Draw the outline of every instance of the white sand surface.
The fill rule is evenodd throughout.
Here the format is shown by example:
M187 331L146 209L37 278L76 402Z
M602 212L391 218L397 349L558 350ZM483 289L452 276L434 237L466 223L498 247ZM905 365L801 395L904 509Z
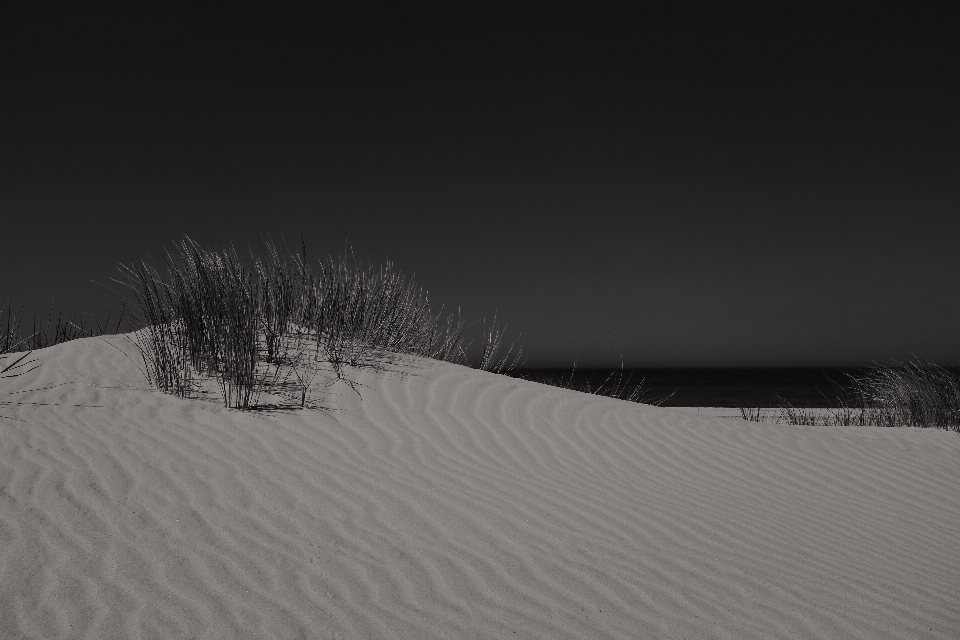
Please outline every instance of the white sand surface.
M87 338L34 353L42 368L20 378L0 381L0 400L35 403L0 407L0 639L465 638L839 638L960 638L960 435L937 430L770 425L635 404L554 388L435 361L407 358L386 372L355 372L362 397L338 383L319 399L329 410L242 412L224 409L218 398L183 400L149 389L135 362L101 340ZM108 341L131 353L120 337Z

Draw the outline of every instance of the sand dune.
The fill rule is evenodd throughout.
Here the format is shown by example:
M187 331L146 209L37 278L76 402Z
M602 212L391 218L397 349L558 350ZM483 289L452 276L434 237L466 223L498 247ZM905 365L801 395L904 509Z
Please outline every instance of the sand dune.
M361 396L339 383L317 396L327 410L242 412L224 409L218 398L182 400L149 389L122 337L66 343L34 354L43 366L25 377L2 381L0 400L32 403L0 407L0 638L413 638L944 638L960 638L960 436L939 430L789 426L747 422L606 399L419 358L405 358L384 372L356 371Z

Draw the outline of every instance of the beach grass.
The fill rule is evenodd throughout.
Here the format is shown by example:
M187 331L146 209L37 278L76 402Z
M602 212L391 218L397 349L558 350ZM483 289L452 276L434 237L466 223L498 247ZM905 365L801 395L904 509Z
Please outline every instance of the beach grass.
M632 373L624 375L624 367L622 361L620 368L612 370L599 384L595 383L592 374L586 378L580 378L576 376L577 363L575 362L569 374L561 374L546 372L529 372L521 370L511 374L516 377L561 388L633 402L660 406L674 394L656 395L649 392L645 386L645 377L634 383Z
M9 300L0 311L0 354L14 353L37 350L79 338L105 334L109 319L104 322L92 321L84 322L81 315L77 313L66 315L61 311L54 314L53 303L49 308L46 319L39 319L35 316L31 319L29 331L24 320L24 313L22 308L15 310Z
M872 426L938 428L960 432L960 374L956 370L920 359L875 363L859 374L844 372L848 378L850 391L837 390L832 409L815 409L795 406L783 399L779 398L774 421L793 425L838 426L868 425ZM759 409L740 408L745 420L758 421L772 419Z
M264 241L266 254L243 260L234 248L204 248L187 236L165 253L162 267L144 259L121 265L121 278L117 280L130 294L118 302L131 314L137 328L137 346L145 362L147 378L158 388L185 398L195 388L197 377L212 376L218 381L226 407L251 409L263 391L276 388L280 381L293 381L302 407L306 401L306 392L324 362L333 370L334 380L351 384L347 371L351 367L375 367L395 354L407 354L466 364L468 345L464 344L465 325L458 315L433 312L427 292L388 263L380 268L361 265L352 254L309 262L304 246L297 252L283 251L270 241ZM504 374L517 364L521 350L516 339L503 357L499 355L503 332L495 322L486 331L478 368Z
M36 360L27 360L33 352L0 355L0 379L16 377L22 376L39 367ZM15 354L21 356L14 359Z

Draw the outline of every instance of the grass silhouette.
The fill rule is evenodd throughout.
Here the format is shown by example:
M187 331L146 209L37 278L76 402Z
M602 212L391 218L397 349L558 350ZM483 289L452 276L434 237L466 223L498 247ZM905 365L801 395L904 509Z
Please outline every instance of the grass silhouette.
M778 402L776 421L796 425L849 426L853 425L900 426L943 429L960 432L960 372L918 358L913 361L892 361L885 363L875 363L860 374L846 373L852 392L836 391L836 409L816 410L795 406L781 398ZM745 420L760 421L769 418L759 409L740 408Z
M281 252L274 243L265 240L266 254L243 260L234 249L204 248L187 236L166 253L162 268L145 259L121 266L122 277L118 281L130 295L116 300L137 325L136 344L144 360L148 381L159 389L185 398L195 387L198 376L213 376L219 383L225 406L240 409L254 408L262 391L275 389L281 381L295 380L301 407L306 403L306 392L324 362L332 368L334 379L355 387L347 375L348 368L376 367L395 354L408 354L466 364L463 321L451 315L433 314L427 293L410 278L403 277L389 262L383 267L361 266L353 256L308 262L305 247L299 253ZM504 357L498 357L503 332L495 322L487 331L479 368L500 373L509 371L520 360L516 340Z
M624 377L624 368L622 360L620 368L614 370L599 384L595 384L591 376L585 379L575 377L577 365L576 361L569 374L563 375L545 372L529 372L521 371L511 374L516 377L557 387L633 402L659 406L668 400L675 392L664 395L653 395L644 387L645 377L634 383L632 379L632 373Z

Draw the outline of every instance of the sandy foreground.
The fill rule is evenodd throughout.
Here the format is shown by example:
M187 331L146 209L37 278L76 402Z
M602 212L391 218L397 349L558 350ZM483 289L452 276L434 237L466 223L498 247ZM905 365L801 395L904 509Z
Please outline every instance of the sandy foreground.
M339 383L316 396L326 411L276 410L246 413L224 409L218 396L184 401L149 389L127 342L115 337L75 341L34 353L42 368L20 378L0 381L0 401L35 403L0 406L0 637L5 639L340 638L586 638L960 638L960 435L936 430L771 425L606 399L424 359L406 358L383 372L355 372L362 397Z

